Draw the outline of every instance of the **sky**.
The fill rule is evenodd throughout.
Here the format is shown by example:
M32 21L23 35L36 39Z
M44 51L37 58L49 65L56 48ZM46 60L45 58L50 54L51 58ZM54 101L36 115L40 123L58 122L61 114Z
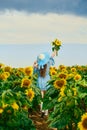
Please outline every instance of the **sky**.
M37 56L38 55L43 52L49 52L50 56L52 53L51 49L51 45L49 42L47 45L41 44L34 44L36 45L28 44L20 44L22 45L18 44L19 45L15 44L14 45L12 44L6 44L0 45L0 61L3 61L1 62L6 64L4 65L8 65L12 67L23 67L32 66L34 62L35 60L36 62ZM62 44L62 45L59 51L58 52L58 56L55 56L54 58L55 62L55 66L57 67L62 64L63 65L69 66L76 65L87 65L87 59L86 61L87 51L87 45L85 44Z
M3 62L8 65L17 66L15 67L22 66L27 66L32 64L36 57L39 52L44 51L49 51L51 54L51 50L50 43L56 38L62 41L62 47L59 53L58 57L55 57L55 61L56 65L59 64L73 65L74 64L86 64L86 62L85 58L87 54L86 49L87 51L87 0L37 0L31 1L33 0L0 0L0 62Z

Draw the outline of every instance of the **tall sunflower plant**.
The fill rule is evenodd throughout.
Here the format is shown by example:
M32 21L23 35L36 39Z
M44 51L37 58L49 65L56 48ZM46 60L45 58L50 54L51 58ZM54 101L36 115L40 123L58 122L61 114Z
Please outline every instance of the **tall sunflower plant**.
M49 109L49 113L48 122L50 122L49 127L53 128L57 128L59 130L86 130L87 128L87 66L68 66L66 67L62 65L63 66L59 66L56 70L55 68L56 72L57 73L53 73L53 75L51 71L51 78L48 82L48 85L50 85L49 89L47 90L46 95L44 101L44 109ZM54 69L50 70L53 71L53 70Z

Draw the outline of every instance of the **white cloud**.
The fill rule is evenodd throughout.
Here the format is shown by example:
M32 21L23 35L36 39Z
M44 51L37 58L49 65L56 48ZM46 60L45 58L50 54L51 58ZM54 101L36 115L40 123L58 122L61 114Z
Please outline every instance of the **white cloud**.
M83 17L79 17L72 15L65 15L51 14L53 13L47 14L28 14L24 12L10 11L6 10L8 11L2 12L0 14L0 44L9 44L7 43L16 44L22 44L27 43L25 44L34 43L46 43L50 42L56 38L58 38L65 43L87 43L87 18Z

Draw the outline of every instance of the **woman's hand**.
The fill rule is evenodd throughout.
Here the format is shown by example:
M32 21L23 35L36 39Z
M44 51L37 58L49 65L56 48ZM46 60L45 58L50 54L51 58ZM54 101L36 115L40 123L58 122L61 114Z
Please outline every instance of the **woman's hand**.
M56 55L57 51L55 49L52 53L51 57L57 56Z
M34 68L37 68L38 66L37 61L35 61L33 65Z

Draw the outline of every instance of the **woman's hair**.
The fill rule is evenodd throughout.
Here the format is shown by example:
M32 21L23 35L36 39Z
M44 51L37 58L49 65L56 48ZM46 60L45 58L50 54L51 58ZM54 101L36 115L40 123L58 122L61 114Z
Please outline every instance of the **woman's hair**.
M47 65L46 63L43 67L44 68L40 68L40 75L41 77L45 77L46 73Z

